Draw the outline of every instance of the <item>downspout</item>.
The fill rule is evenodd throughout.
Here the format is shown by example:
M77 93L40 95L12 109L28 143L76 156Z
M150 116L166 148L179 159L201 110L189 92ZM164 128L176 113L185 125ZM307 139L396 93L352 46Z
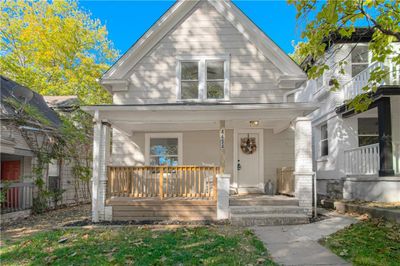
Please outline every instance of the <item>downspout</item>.
M313 172L312 176L313 180L313 184L314 190L313 189L314 203L314 207L313 214L314 218L317 218L317 191L316 172Z

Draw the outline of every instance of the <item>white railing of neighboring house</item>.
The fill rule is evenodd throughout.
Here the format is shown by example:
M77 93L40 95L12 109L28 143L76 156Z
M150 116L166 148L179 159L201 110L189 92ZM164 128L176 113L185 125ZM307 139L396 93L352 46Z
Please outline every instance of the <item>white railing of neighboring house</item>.
M396 175L400 174L400 141L398 142L394 142L393 145L393 168Z
M386 63L382 63L378 62L374 63L369 66L364 70L355 76L348 82L343 86L344 100L352 99L356 96L368 92L363 90L364 86L368 85L371 74L372 71L378 68L385 68L389 71L389 76L378 85L395 85L400 83L400 67L395 65L391 60Z
M378 142L375 144L369 145L347 150L344 153L345 165L345 169L346 175L377 175L379 171L380 167L379 146Z
M0 197L1 213L6 213L20 211L30 209L32 206L33 200L33 196L34 184L31 182L25 182L17 183L5 182L0 184Z

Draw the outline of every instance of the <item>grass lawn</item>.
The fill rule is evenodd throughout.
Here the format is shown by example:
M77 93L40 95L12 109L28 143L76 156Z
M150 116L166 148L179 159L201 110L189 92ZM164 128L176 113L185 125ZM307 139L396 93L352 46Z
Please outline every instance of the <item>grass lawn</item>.
M164 227L129 227L109 229L70 229L41 232L17 241L6 240L4 245L0 249L0 257L1 265L102 265L197 265L201 264L208 265L275 265L270 259L261 241L256 238L250 230L242 229L229 226L204 226L202 227L183 227L175 229Z
M330 236L324 240L324 244L332 250L333 252L356 265L383 265L387 266L391 265L396 266L400 265L400 224L385 222L378 220L368 220L350 226Z

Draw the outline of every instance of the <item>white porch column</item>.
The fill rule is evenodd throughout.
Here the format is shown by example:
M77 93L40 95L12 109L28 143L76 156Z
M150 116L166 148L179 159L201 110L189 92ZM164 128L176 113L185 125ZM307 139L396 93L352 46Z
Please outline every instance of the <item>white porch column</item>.
M313 186L312 151L312 130L311 119L304 117L299 117L294 121L295 125L295 173L294 171L295 179L295 194L299 201L299 206L304 208L308 215L312 215L313 192Z
M229 205L229 197L230 179L230 175L228 174L220 174L218 175L217 176L217 219L220 220L229 219L230 214Z
M107 212L107 218L106 213L105 206L107 183L107 166L109 161L110 147L110 126L107 122L103 122L99 120L98 112L96 112L95 117L95 121L93 139L93 165L92 188L92 222L98 222L104 220L110 220L111 218L109 212Z

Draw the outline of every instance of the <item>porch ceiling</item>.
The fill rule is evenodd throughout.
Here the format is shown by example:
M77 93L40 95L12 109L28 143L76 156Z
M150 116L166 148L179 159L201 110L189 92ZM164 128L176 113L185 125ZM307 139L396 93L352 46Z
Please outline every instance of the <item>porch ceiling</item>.
M164 104L142 105L108 105L86 106L82 107L83 110L94 115L97 119L104 120L121 129L128 130L135 128L135 131L160 130L170 131L171 130L198 130L215 129L219 128L219 120L226 120L226 128L236 128L249 127L249 120L256 120L260 121L259 128L271 128L278 132L288 127L291 121L297 117L304 116L315 110L317 106L306 103L280 103L278 104L195 104L190 105L186 104Z

